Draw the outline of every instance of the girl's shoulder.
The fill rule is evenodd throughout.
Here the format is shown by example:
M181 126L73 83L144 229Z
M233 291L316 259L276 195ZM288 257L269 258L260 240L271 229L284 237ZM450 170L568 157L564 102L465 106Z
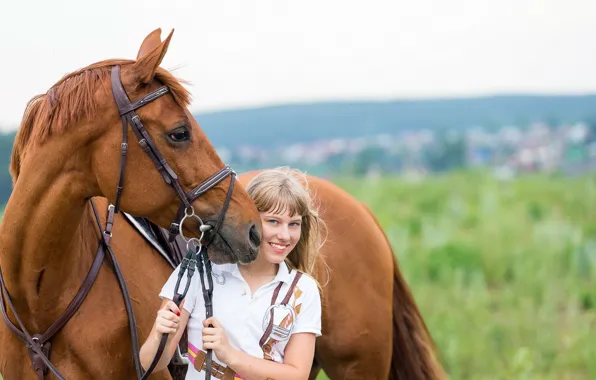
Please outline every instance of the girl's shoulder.
M319 292L318 283L313 277L306 273L295 269L292 272L293 278L299 273L301 274L296 286L300 288L304 292L315 292L317 295Z

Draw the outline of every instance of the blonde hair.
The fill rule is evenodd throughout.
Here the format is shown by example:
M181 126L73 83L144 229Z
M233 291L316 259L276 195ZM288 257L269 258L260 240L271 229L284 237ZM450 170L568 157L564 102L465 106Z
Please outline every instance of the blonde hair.
M287 256L286 263L290 268L298 270L310 276L315 279L317 267L317 261L324 263L319 255L320 249L324 243L323 234L326 230L326 224L320 216L308 188L308 182L305 174L298 170L287 167L278 168L265 170L256 175L249 183L246 189L260 212L282 213L287 211L290 216L300 215L302 219L300 238L294 249ZM317 281L320 291L322 286Z

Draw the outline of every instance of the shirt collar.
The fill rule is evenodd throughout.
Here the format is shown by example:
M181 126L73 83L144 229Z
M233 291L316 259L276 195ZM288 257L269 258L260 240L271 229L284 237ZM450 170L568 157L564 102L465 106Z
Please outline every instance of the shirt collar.
M285 262L286 261L284 261L279 264L278 272L274 279L275 282L281 281L284 282L289 283L292 281L292 277L290 274L290 269Z
M234 276L238 278L242 278L238 268L238 264L212 264L212 270L216 275L220 275L224 272L227 272ZM277 282L281 281L289 284L292 280L290 269L285 262L281 262L279 265L278 271L276 275L273 280L273 282Z

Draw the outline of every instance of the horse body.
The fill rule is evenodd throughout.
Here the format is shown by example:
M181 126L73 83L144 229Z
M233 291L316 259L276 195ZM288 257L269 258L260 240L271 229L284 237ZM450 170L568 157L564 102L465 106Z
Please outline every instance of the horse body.
M100 235L87 199L95 197L99 210L106 210L107 199L113 202L118 178L120 135L119 117L105 84L97 83L84 93L76 93L85 82L101 82L108 63L102 63L70 77L72 87L33 100L16 138L11 170L16 183L0 226L0 266L16 308L27 329L34 333L43 332L69 304L87 273L96 252ZM444 375L434 356L434 347L423 320L397 266L390 246L382 230L368 209L335 185L310 176L310 185L328 227L328 238L321 252L330 270L320 264L318 278L323 285L323 336L317 341L313 377L321 367L333 379L442 379ZM127 320L121 293L110 263L106 261L82 306L52 341L51 360L67 379L94 379L135 378ZM139 116L150 123L147 127L187 190L203 181L223 164L189 112L179 105L184 95L175 93L139 111ZM173 268L117 213L111 243L129 288L141 343L150 330L160 301L157 295ZM175 193L165 183L138 145L131 143L122 202L122 210L146 218L167 229L179 206ZM239 184L234 190L227 219L209 255L214 262L239 262L252 249L251 234L259 220L257 209ZM136 98L157 87L153 80L171 37L161 42L154 32L143 42L136 62L123 62L123 83ZM6 380L36 378L24 344L0 322L0 371ZM228 182L224 181L194 203L197 212L215 220L226 195ZM166 142L168 131L189 119L194 139L184 146ZM78 98L93 99L99 105L78 115ZM71 116L53 117L48 108L70 107ZM186 226L188 236L199 237L198 225ZM152 376L157 379L170 377L166 370ZM256 173L247 173L239 178L245 183ZM48 131L46 124L63 127ZM105 225L105 211L100 214Z

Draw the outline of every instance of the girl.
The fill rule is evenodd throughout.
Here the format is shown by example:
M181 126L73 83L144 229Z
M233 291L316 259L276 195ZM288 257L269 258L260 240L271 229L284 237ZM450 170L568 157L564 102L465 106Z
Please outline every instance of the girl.
M140 351L142 364L146 369L153 359L163 333L169 333L168 344L155 371L165 368L170 361L183 332L188 324L188 357L194 365L190 366L185 379L205 379L205 350L213 349L212 377L219 379L307 379L313 362L316 337L321 335L321 305L319 285L313 277L324 223L319 217L306 186L306 177L296 170L279 168L264 171L253 178L246 188L261 214L262 226L262 240L257 260L248 265L236 264L213 265L214 287L213 295L214 317L204 320L205 310L199 276L194 274L186 298L179 309L172 300L179 269L177 268L164 286L160 295L163 301L152 330ZM184 288L186 277L182 278L180 289Z

